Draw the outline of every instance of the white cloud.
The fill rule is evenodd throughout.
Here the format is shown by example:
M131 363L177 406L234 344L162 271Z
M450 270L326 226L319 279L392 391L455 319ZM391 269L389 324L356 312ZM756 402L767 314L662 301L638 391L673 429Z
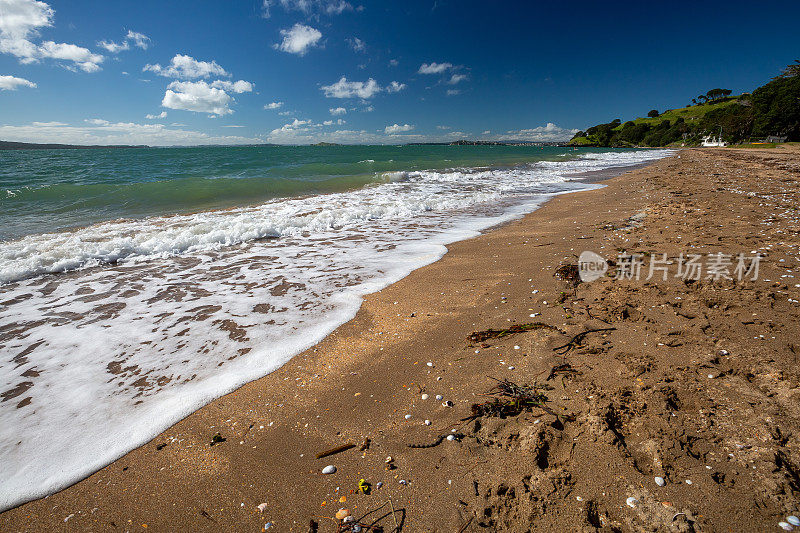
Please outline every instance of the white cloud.
M286 111L282 111L278 113L281 116L288 116L292 114L293 113L287 110Z
M323 125L328 126L335 125L333 124L340 125L346 124L346 121L340 118L335 121L331 120L327 120L323 122Z
M283 38L282 42L274 45L275 48L282 51L303 56L311 47L316 46L322 37L322 34L316 28L297 23L289 29L279 31Z
M159 114L148 114L147 113L146 118L151 120L156 119L162 119L167 117L167 112L163 111Z
M283 104L283 102L272 102L266 105L265 104L264 109L268 110L272 110L280 108Z
M400 91L406 88L406 84L400 83L396 81L392 81L385 89L387 93L395 93Z
M344 0L263 0L262 5L262 16L268 19L271 15L271 8L276 5L280 5L284 10L289 11L295 10L301 12L308 16L318 16L319 14L336 15L340 14L347 10L353 10L352 5Z
M436 125L437 129L442 130L447 130L451 129L451 127L446 125Z
M186 55L176 54L172 59L168 66L163 67L159 64L148 64L141 70L149 71L161 76L182 79L186 79L207 78L211 76L229 76L230 74L214 61L209 62L199 61L190 56Z
M102 40L97 43L97 45L107 50L108 52L116 54L122 51L130 50L130 44L126 41L121 42L123 43L118 43L111 41Z
M330 114L335 116L338 115L342 115L347 113L347 110L343 107L338 107L334 108L330 108L329 110Z
M243 128L246 126L240 125L225 125L220 127L227 128Z
M16 56L22 64L34 63L46 58L67 61L75 65L64 65L71 70L81 69L86 72L95 72L101 69L99 64L103 62L104 56L96 54L85 48L72 44L45 41L37 45L31 39L39 37L39 29L53 26L54 11L47 3L36 0L0 0L0 52Z
M307 131L312 124L312 120L300 120L296 118L290 123L288 123L283 126L272 131L271 134L274 135L287 132L296 131Z
M453 74L450 79L447 83L451 85L455 85L467 79L467 75L463 74Z
M239 94L246 92L252 92L254 85L250 82L239 80L235 82L232 82L224 80L216 80L209 85L212 87Z
M397 66L399 65L399 61L396 59L392 59L389 61L389 65L392 66Z
M162 101L162 106L170 109L183 110L208 113L212 115L222 116L233 112L229 107L233 100L223 89L213 87L204 81L192 82L185 82L175 81L169 84Z
M116 54L122 51L131 50L131 40L136 47L146 50L149 46L151 39L142 33L134 32L129 30L121 43L117 43L109 40L103 40L98 42L97 45L107 50L108 52Z
M348 43L353 50L357 52L366 52L366 45L364 41L356 37L346 39Z
M410 131L414 129L413 125L406 124L402 125L396 123L386 127L383 131L388 135L393 135L398 134L402 132L406 132Z
M372 98L376 94L382 90L374 79L370 78L365 82L347 81L346 77L342 76L339 81L331 85L320 87L324 92L326 97L331 98L351 98L356 97L364 99Z
M58 122L36 122L29 125L18 126L4 125L0 126L0 138L9 141L43 143L58 143L84 145L131 144L137 145L142 144L154 146L222 144L252 144L264 142L260 139L237 136L212 136L202 132L171 128L158 124L116 123L101 119L90 119L82 126L71 126Z
M366 112L370 112L374 111L374 107L371 105L366 107L361 111Z
M433 62L429 64L423 63L419 68L418 73L423 74L439 74L444 72L454 67L451 63L439 63Z
M26 79L8 75L0 75L0 90L9 90L13 91L20 87L24 87L35 88L38 86L34 83Z
M144 50L148 48L151 41L149 37L141 33L129 30L126 35L126 41L133 41L135 46Z
M486 130L482 132L482 135L487 135L491 133L491 130Z
M568 140L580 130L574 129L568 129L562 128L553 123L547 123L547 125L529 129L513 130L508 130L503 137L512 140L541 141L555 142Z
M446 92L447 96L452 96L460 94L462 92L458 89L448 89Z

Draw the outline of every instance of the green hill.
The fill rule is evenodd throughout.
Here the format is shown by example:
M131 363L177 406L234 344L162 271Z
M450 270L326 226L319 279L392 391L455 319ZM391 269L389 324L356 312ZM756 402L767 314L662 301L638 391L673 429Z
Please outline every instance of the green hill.
M722 127L724 141L738 143L763 139L768 136L786 137L790 141L800 140L800 61L796 61L768 83L750 93L730 97L730 90L714 89L693 100L694 105L662 112L651 111L648 117L642 117L623 123L618 119L606 124L600 124L577 133L569 143L575 146L606 146L617 147L640 146L698 145L703 135L718 134ZM706 100L700 104L697 100Z

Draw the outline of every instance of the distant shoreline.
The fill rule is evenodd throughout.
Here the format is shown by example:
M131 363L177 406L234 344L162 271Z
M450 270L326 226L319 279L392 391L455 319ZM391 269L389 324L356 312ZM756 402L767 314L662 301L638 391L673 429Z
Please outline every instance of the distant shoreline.
M29 143L5 141L0 141L0 150L16 150L39 149L94 149L117 148L150 148L150 146L144 145L80 145L58 144L47 144Z

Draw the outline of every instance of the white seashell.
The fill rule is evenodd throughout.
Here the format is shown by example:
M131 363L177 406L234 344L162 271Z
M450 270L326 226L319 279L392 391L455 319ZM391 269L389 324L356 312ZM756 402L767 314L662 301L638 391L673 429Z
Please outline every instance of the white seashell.
M443 400L443 396L441 395L436 395L435 399L439 401Z
M399 479L399 484L406 485L407 485L407 481L405 479L401 479L400 481Z
M520 348L520 346L516 345L512 348L514 348L514 350L519 350Z
M687 479L686 481L685 479L686 484L691 485L693 484L692 480Z
M262 503L258 505L257 508L259 510L262 514L267 507L267 503Z
M791 531L794 529L793 526L786 522L779 522L778 525L780 528L786 531Z
M446 437L446 440L450 441L454 441L455 439L455 435L451 434Z
M508 369L510 370L514 370L515 368L515 366L509 366Z
M362 531L362 526L359 524L354 524L352 527L352 532L355 533L361 533Z
M406 414L405 417L406 420L410 419L413 416L409 414Z
M426 419L424 422L424 423L426 426L430 426L431 425L431 421Z
M429 397L429 395L427 394L422 394L421 397L422 400L427 400Z
M356 519L352 516L348 516L344 518L343 521L345 523L353 522Z
M638 502L639 501L632 497L629 497L626 499L626 503L629 507L634 508Z
M381 482L377 482L376 487L378 489L380 489L383 485L383 483Z
M385 460L385 463L391 463L393 460L392 456L387 456Z
M431 362L427 362L429 363L426 363L428 367L433 367L433 363Z
M656 484L661 487L665 486L666 483L664 478L659 476L656 476L654 479Z
M332 474L336 472L337 470L336 466L332 465L328 465L321 470L322 474Z
M791 515L787 517L787 522L794 526L799 526L800 528L800 520L797 516Z

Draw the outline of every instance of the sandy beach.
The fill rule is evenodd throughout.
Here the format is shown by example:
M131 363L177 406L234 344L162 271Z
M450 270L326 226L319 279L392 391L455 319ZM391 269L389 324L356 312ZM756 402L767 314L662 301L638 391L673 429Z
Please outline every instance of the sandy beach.
M602 182L605 188L558 196L526 217L451 246L444 258L367 297L355 318L277 371L207 405L145 445L66 490L0 514L2 531L263 531L339 531L334 515L344 507L363 525L390 531L766 531L800 509L800 273L800 150L795 146L770 150L692 149ZM689 280L678 276L677 263L645 280L653 257L687 254L732 256L729 278ZM497 378L537 388L540 404L503 418L472 409L485 401ZM590 250L613 262L607 277L575 285L555 275L560 266L577 264L579 253ZM621 254L639 253L644 263L640 279L612 279ZM757 279L736 279L736 255L762 255ZM347 450L317 460L317 453L350 444ZM372 486L368 495L357 490L361 479ZM328 464L337 467L333 475L320 473Z

